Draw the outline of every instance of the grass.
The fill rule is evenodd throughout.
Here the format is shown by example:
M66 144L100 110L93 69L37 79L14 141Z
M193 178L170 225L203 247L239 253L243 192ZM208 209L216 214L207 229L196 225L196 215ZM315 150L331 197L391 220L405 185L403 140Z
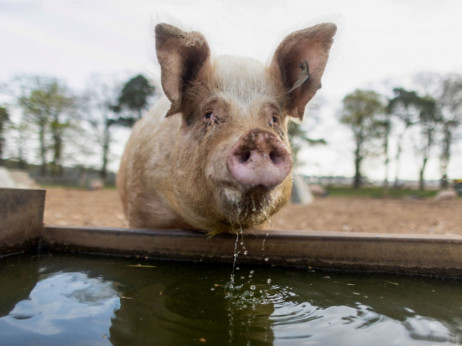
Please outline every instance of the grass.
M371 187L362 187L358 189L354 189L351 187L331 187L327 189L329 192L329 196L338 197L353 197L376 198L385 198L385 193L383 187ZM427 190L421 191L414 189L405 188L401 189L394 189L390 188L389 191L388 197L393 198L405 198L409 197L414 198L432 198L436 195L437 191L435 190Z

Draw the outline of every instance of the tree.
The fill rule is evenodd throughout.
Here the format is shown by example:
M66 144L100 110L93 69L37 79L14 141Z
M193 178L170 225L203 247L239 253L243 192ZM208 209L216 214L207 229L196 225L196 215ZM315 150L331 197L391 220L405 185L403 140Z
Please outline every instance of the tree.
M385 170L384 179L384 193L387 197L389 193L389 165L390 161L389 152L389 144L390 136L392 128L391 115L388 111L384 111L383 113L377 114L378 118L376 121L378 130L381 134L379 135L382 139L383 152L384 158L384 166Z
M355 172L353 184L353 188L360 188L362 181L361 166L365 158L375 152L373 146L373 142L381 136L381 130L378 121L377 116L384 113L385 108L381 96L375 92L370 90L357 90L345 96L343 100L343 110L340 121L350 127L353 132L355 144L354 157L354 164Z
M422 192L425 188L425 184L424 175L427 163L430 156L430 152L432 147L434 143L434 139L436 128L436 124L440 121L437 113L436 104L435 100L430 97L424 97L420 99L418 105L420 109L418 125L420 129L421 139L418 146L422 155L422 164L419 170L419 188Z
M5 141L4 133L6 129L6 125L9 120L9 114L6 108L2 107L0 107L0 166L3 166L4 162L3 153L4 153Z
M101 161L100 172L101 179L105 180L107 176L107 167L109 162L110 152L110 147L113 141L111 130L113 126L117 122L116 115L114 111L117 100L117 95L120 93L118 88L113 86L118 84L103 82L100 77L95 77L91 82L91 87L88 88L85 98L87 100L88 112L89 116L87 120L93 130L93 136L100 148Z
M289 140L291 144L292 155L295 167L298 165L298 161L297 157L299 153L303 146L307 144L312 146L321 145L325 145L327 142L323 138L318 139L314 139L308 136L307 131L298 123L290 121L288 125L288 130Z
M31 77L24 80L22 91L18 99L18 104L23 110L25 118L39 128L39 147L41 167L41 176L45 175L47 170L47 154L48 150L47 141L47 134L51 134L51 142L52 156L51 167L53 175L61 174L64 144L64 135L67 130L72 127L72 120L76 106L75 99L64 84L53 78L39 77Z
M462 75L453 74L448 76L443 80L441 90L441 96L438 98L437 103L441 113L441 119L440 120L442 128L442 145L440 157L441 183L442 188L448 188L448 175L447 171L451 156L452 145L456 138L455 134L462 122Z
M30 131L30 127L28 123L23 119L16 123L11 121L9 128L9 140L14 144L9 147L14 148L12 153L10 153L10 157L17 160L18 168L21 169L26 169L27 167L26 153L27 143L31 135Z
M303 148L325 145L327 144L326 140L322 138L313 138L311 135L320 122L321 118L320 110L326 101L320 96L316 96L316 101L310 104L309 111L309 116L305 116L303 123L296 121L289 121L288 126L288 136L292 151L292 157L293 163L296 168L304 163L299 160L299 154Z
M387 107L387 113L392 114L395 118L400 120L402 124L402 129L397 138L397 149L395 158L396 168L394 186L398 188L399 182L401 156L403 148L403 141L408 130L413 126L418 123L419 119L420 109L419 105L420 103L420 98L415 91L402 88L394 88L394 97L389 100Z
M121 113L125 111L129 115L120 115L117 120L117 123L124 126L132 127L136 121L142 117L142 114L150 104L150 97L154 95L155 89L143 75L139 74L127 81L124 85L118 98L118 102L114 109L117 113Z

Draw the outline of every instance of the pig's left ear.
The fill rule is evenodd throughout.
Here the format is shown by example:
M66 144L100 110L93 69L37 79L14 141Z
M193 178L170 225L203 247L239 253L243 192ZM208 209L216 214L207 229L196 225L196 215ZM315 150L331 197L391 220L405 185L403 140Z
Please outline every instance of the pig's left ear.
M177 113L181 110L181 106L184 92L188 85L197 78L200 73L210 64L210 52L208 44L203 35L198 32L185 32L174 26L167 24L159 24L155 26L156 49L157 56L161 69L161 79L162 87L167 97L172 104L167 116Z
M283 40L276 50L269 68L272 75L281 80L283 88L289 97L289 115L302 119L304 114L306 104L315 94L321 86L321 79L328 59L329 51L333 41L333 37L336 31L336 25L328 23L324 23L292 33Z

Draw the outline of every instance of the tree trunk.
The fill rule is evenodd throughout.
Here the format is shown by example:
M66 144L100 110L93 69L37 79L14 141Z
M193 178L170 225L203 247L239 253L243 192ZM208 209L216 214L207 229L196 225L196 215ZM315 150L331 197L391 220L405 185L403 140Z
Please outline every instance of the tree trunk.
M26 162L24 158L24 154L23 147L21 144L18 148L18 168L21 169L26 169Z
M395 155L396 166L395 175L394 186L396 189L399 185L400 165L400 159L402 152L402 142L404 138L405 133L406 133L409 126L406 126L402 133L399 135L398 139L396 157Z
M355 173L353 183L353 188L356 189L360 188L361 184L361 164L362 158L360 152L360 142L358 142L357 145L355 152Z
M0 166L3 166L4 164L4 160L3 156L4 146L5 140L3 136L4 128L4 126L0 119Z
M106 180L107 176L107 169L109 152L110 142L111 141L110 134L110 124L109 120L105 120L103 138L102 149L102 166L100 171L100 175L104 182Z
M45 129L43 125L41 125L39 131L39 141L40 149L39 147L40 153L41 165L40 170L40 174L42 177L46 175L47 171L46 162L46 153L45 134Z
M444 124L443 131L443 148L440 160L440 168L442 176L441 177L440 185L442 189L447 189L449 185L447 171L449 163L452 137L451 129L450 129L448 124Z
M389 157L387 152L385 160L385 170L384 187L384 195L387 196L389 195Z
M424 174L426 166L428 159L427 157L424 157L423 161L422 166L419 172L419 190L424 192L425 186Z
M62 167L62 160L63 136L62 132L63 132L62 124L59 121L59 114L55 114L53 121L51 124L52 137L53 141L53 152L52 169L52 173L53 177L61 176L63 172Z
M389 138L390 128L389 119L387 119L386 127L386 131L384 141L384 151L385 157L384 164L385 168L384 189L384 194L387 198L389 194L389 151Z
M426 145L423 152L423 161L420 172L419 173L419 188L422 192L425 188L424 174L427 162L430 155L430 151L433 143L433 128L429 127L428 126L425 132L426 138Z
M56 132L53 136L53 152L52 171L52 175L55 176L61 176L62 174L62 161L61 163L62 155L62 139L60 134Z

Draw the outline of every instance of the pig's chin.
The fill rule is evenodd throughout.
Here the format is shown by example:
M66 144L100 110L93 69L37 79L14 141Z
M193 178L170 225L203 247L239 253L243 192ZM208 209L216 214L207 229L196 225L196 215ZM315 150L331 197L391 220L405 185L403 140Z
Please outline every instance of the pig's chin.
M227 222L236 228L248 228L262 223L269 220L269 218L276 210L275 201L277 200L278 192L277 190L268 190L267 188L260 186L256 186L244 191L223 186L220 198L223 209L226 213Z

